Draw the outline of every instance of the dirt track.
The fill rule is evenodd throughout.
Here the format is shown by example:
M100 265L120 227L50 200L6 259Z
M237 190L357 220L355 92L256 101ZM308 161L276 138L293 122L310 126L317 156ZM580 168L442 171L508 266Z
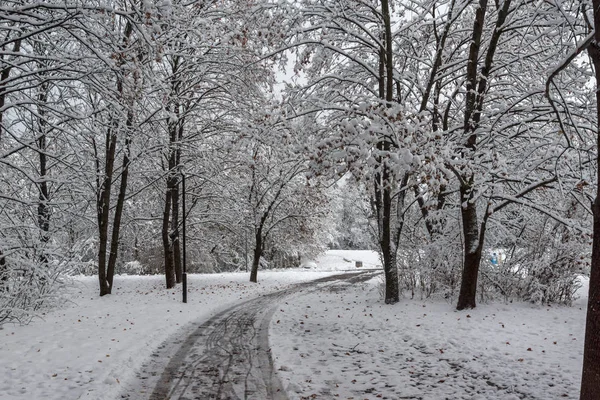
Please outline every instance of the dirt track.
M209 320L190 325L178 332L175 339L166 342L152 355L152 359L143 365L136 378L121 395L121 399L136 400L242 400L288 400L273 367L268 340L268 329L271 318L278 304L286 297L298 292L318 290L323 284L328 285L340 282L358 282L368 280L376 274L372 270L331 276L313 281L296 285L290 288L247 301L218 313Z

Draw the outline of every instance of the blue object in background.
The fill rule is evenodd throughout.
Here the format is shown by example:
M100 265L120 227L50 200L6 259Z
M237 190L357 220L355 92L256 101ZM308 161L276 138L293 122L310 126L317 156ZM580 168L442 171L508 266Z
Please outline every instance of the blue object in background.
M498 265L498 261L497 254L495 253L493 253L491 258L490 259L491 264L494 265Z

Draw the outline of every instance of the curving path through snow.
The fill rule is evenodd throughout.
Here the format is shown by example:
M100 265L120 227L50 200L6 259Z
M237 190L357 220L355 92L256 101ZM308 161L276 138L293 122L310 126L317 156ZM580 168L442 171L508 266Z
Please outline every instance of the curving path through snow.
M191 324L179 331L177 336L162 344L157 351L153 353L151 359L143 365L136 378L121 394L120 399L137 400L189 400L193 399L240 400L287 400L286 394L274 369L268 339L268 329L271 318L279 303L289 296L298 292L318 290L324 286L341 282L355 283L368 280L381 272L367 271L335 275L296 285L290 288L249 300L221 312L204 322L197 324Z

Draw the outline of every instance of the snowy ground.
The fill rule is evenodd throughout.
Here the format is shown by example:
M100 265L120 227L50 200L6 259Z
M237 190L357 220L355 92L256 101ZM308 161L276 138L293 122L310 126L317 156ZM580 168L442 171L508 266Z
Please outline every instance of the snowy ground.
M271 345L276 364L290 399L471 399L541 399L577 398L581 367L585 311L583 298L573 307L540 307L524 304L488 304L468 312L455 312L452 304L441 301L404 300L395 306L382 305L378 294L379 279L359 285L334 285L325 292L314 292L297 295L281 304L271 323ZM117 277L115 294L98 298L96 278L77 278L64 306L25 326L6 325L0 332L0 400L117 399L123 385L158 346L187 323L202 320L239 301L284 288L290 284L326 276L333 270L355 269L354 261L363 261L364 268L372 268L380 262L372 252L329 252L306 269L282 272L259 272L259 285L250 285L247 273L190 276L189 304L182 304L180 290L164 290L162 277Z
M358 261L362 262L362 269L382 268L378 253L368 250L355 250L351 251L345 250L329 250L315 261L303 261L303 267L315 270L324 270L328 271L335 270L339 271L344 270L360 270L356 266L356 262Z
M393 307L383 305L379 297L380 278L360 285L340 285L325 293L299 294L282 304L271 320L270 334L273 357L290 400L305 399L387 399L460 400L578 399L584 335L585 299L581 298L574 307L540 307L528 304L484 304L467 312L455 312L452 304L442 301L404 299Z
M61 309L48 313L43 320L35 320L28 326L5 325L0 332L0 400L63 400L86 399L100 400L117 399L123 383L134 376L135 371L163 341L177 332L178 328L192 321L205 320L217 312L239 301L284 288L291 283L316 279L332 273L308 271L270 272L260 271L258 285L248 283L248 273L238 273L189 276L188 304L182 304L180 286L175 290L165 290L163 277L115 276L115 289L110 296L98 297L97 278L85 277L75 279L75 287L66 295L69 300Z

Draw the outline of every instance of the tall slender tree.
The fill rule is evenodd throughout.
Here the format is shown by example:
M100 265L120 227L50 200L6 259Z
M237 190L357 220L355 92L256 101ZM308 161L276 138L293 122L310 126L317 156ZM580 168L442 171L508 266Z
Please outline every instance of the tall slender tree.
M593 226L592 254L586 322L583 367L580 400L591 400L597 397L600 392L600 194L599 190L600 184L600 169L596 161L596 194L592 204ZM595 93L596 101L596 158L600 153L600 0L592 0L593 18L593 39L587 43L587 49L594 68L596 89Z

